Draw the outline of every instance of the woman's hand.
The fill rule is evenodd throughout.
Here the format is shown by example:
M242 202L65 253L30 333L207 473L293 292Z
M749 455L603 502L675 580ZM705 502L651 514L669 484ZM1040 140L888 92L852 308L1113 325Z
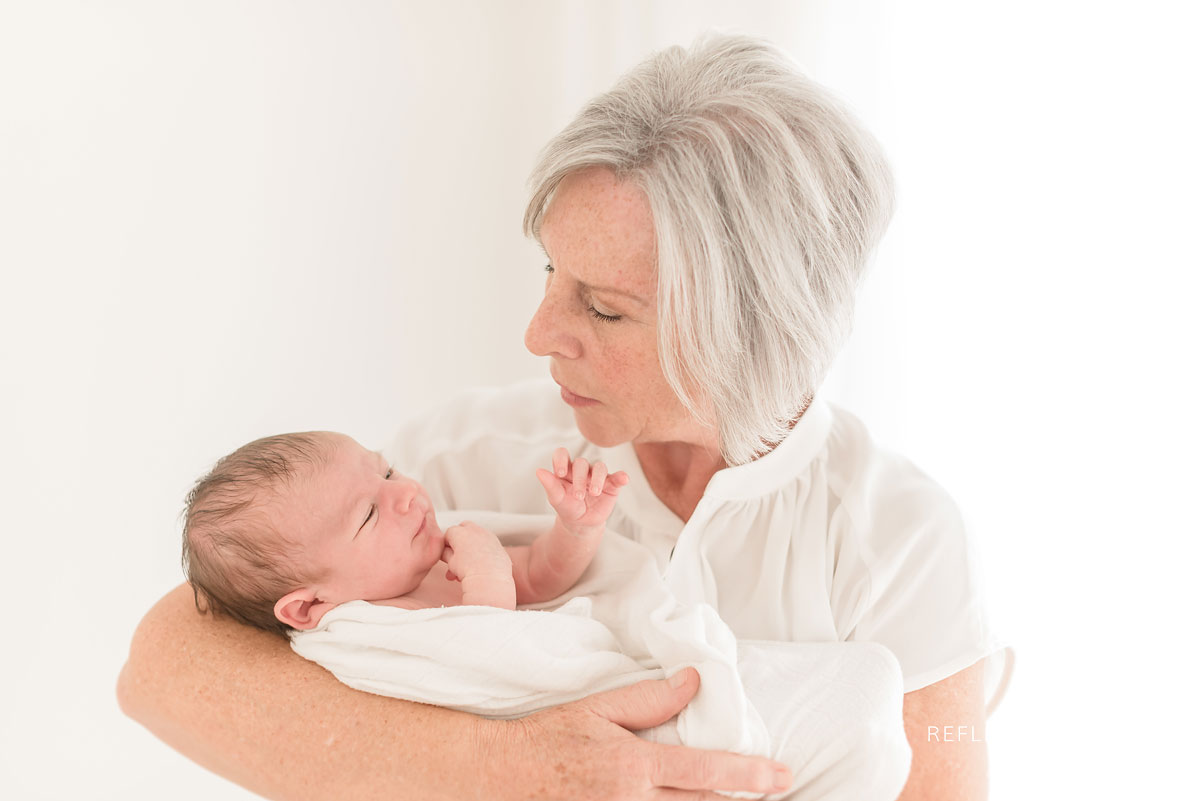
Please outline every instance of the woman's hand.
M571 461L569 453L565 448L557 448L552 457L553 472L539 468L536 474L545 491L549 502L566 528L574 533L603 526L611 513L620 489L630 482L628 475L622 471L609 475L603 461L592 464L582 457Z
M536 799L586 799L594 801L726 799L713 791L783 792L791 785L791 774L785 766L765 758L650 743L629 733L664 723L682 710L699 689L699 674L690 667L665 680L645 681L512 721L496 721L485 763L491 775L486 783L511 788L502 796L511 801L532 801Z

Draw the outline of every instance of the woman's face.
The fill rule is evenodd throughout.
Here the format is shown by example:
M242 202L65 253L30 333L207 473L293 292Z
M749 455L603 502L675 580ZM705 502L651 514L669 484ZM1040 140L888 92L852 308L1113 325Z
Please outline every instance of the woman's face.
M541 239L549 261L544 298L526 330L525 345L535 355L551 357L551 375L563 389L563 401L572 406L579 431L591 442L606 447L629 441L640 443L674 441L705 443L714 438L691 418L668 385L662 373L657 351L656 260L655 231L647 196L632 183L619 181L610 170L594 168L569 175L559 186L542 222Z

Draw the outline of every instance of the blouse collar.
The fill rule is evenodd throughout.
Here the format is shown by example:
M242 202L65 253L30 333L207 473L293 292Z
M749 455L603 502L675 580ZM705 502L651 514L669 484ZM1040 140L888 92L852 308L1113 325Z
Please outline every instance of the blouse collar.
M706 487L702 500L721 501L749 499L765 495L793 481L823 450L832 425L833 415L827 403L818 396L813 399L808 408L786 437L771 451L756 460L746 464L724 468L713 475ZM606 463L629 474L631 481L625 492L628 501L641 510L642 522L657 528L678 530L683 523L654 493L646 479L631 442L600 450Z
M786 437L772 450L754 461L720 470L709 481L703 496L719 501L745 499L762 496L792 482L823 450L832 424L833 414L827 403L821 397L814 397L808 408Z

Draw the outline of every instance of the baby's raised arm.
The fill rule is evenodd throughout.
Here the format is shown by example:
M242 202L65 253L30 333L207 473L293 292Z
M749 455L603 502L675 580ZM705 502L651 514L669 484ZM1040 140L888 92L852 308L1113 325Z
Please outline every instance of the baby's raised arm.
M620 472L610 475L602 462L591 464L585 459L572 460L565 448L558 448L553 455L554 472L538 469L537 476L546 491L548 501L558 514L550 530L539 535L530 546L509 547L518 604L537 603L556 598L576 583L595 555L620 489L630 481L626 473Z

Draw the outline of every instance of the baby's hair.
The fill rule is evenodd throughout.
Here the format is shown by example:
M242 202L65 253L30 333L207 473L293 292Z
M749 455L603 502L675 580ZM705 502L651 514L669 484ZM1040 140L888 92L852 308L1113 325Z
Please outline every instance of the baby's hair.
M274 606L281 597L305 584L307 577L298 574L299 548L285 533L277 530L263 506L307 469L323 464L331 447L328 436L319 431L278 435L255 440L220 459L209 473L198 480L187 496L184 513L182 563L185 576L193 588L196 606L201 613L212 612L215 616L224 615L264 630L286 636L290 628L275 617Z

